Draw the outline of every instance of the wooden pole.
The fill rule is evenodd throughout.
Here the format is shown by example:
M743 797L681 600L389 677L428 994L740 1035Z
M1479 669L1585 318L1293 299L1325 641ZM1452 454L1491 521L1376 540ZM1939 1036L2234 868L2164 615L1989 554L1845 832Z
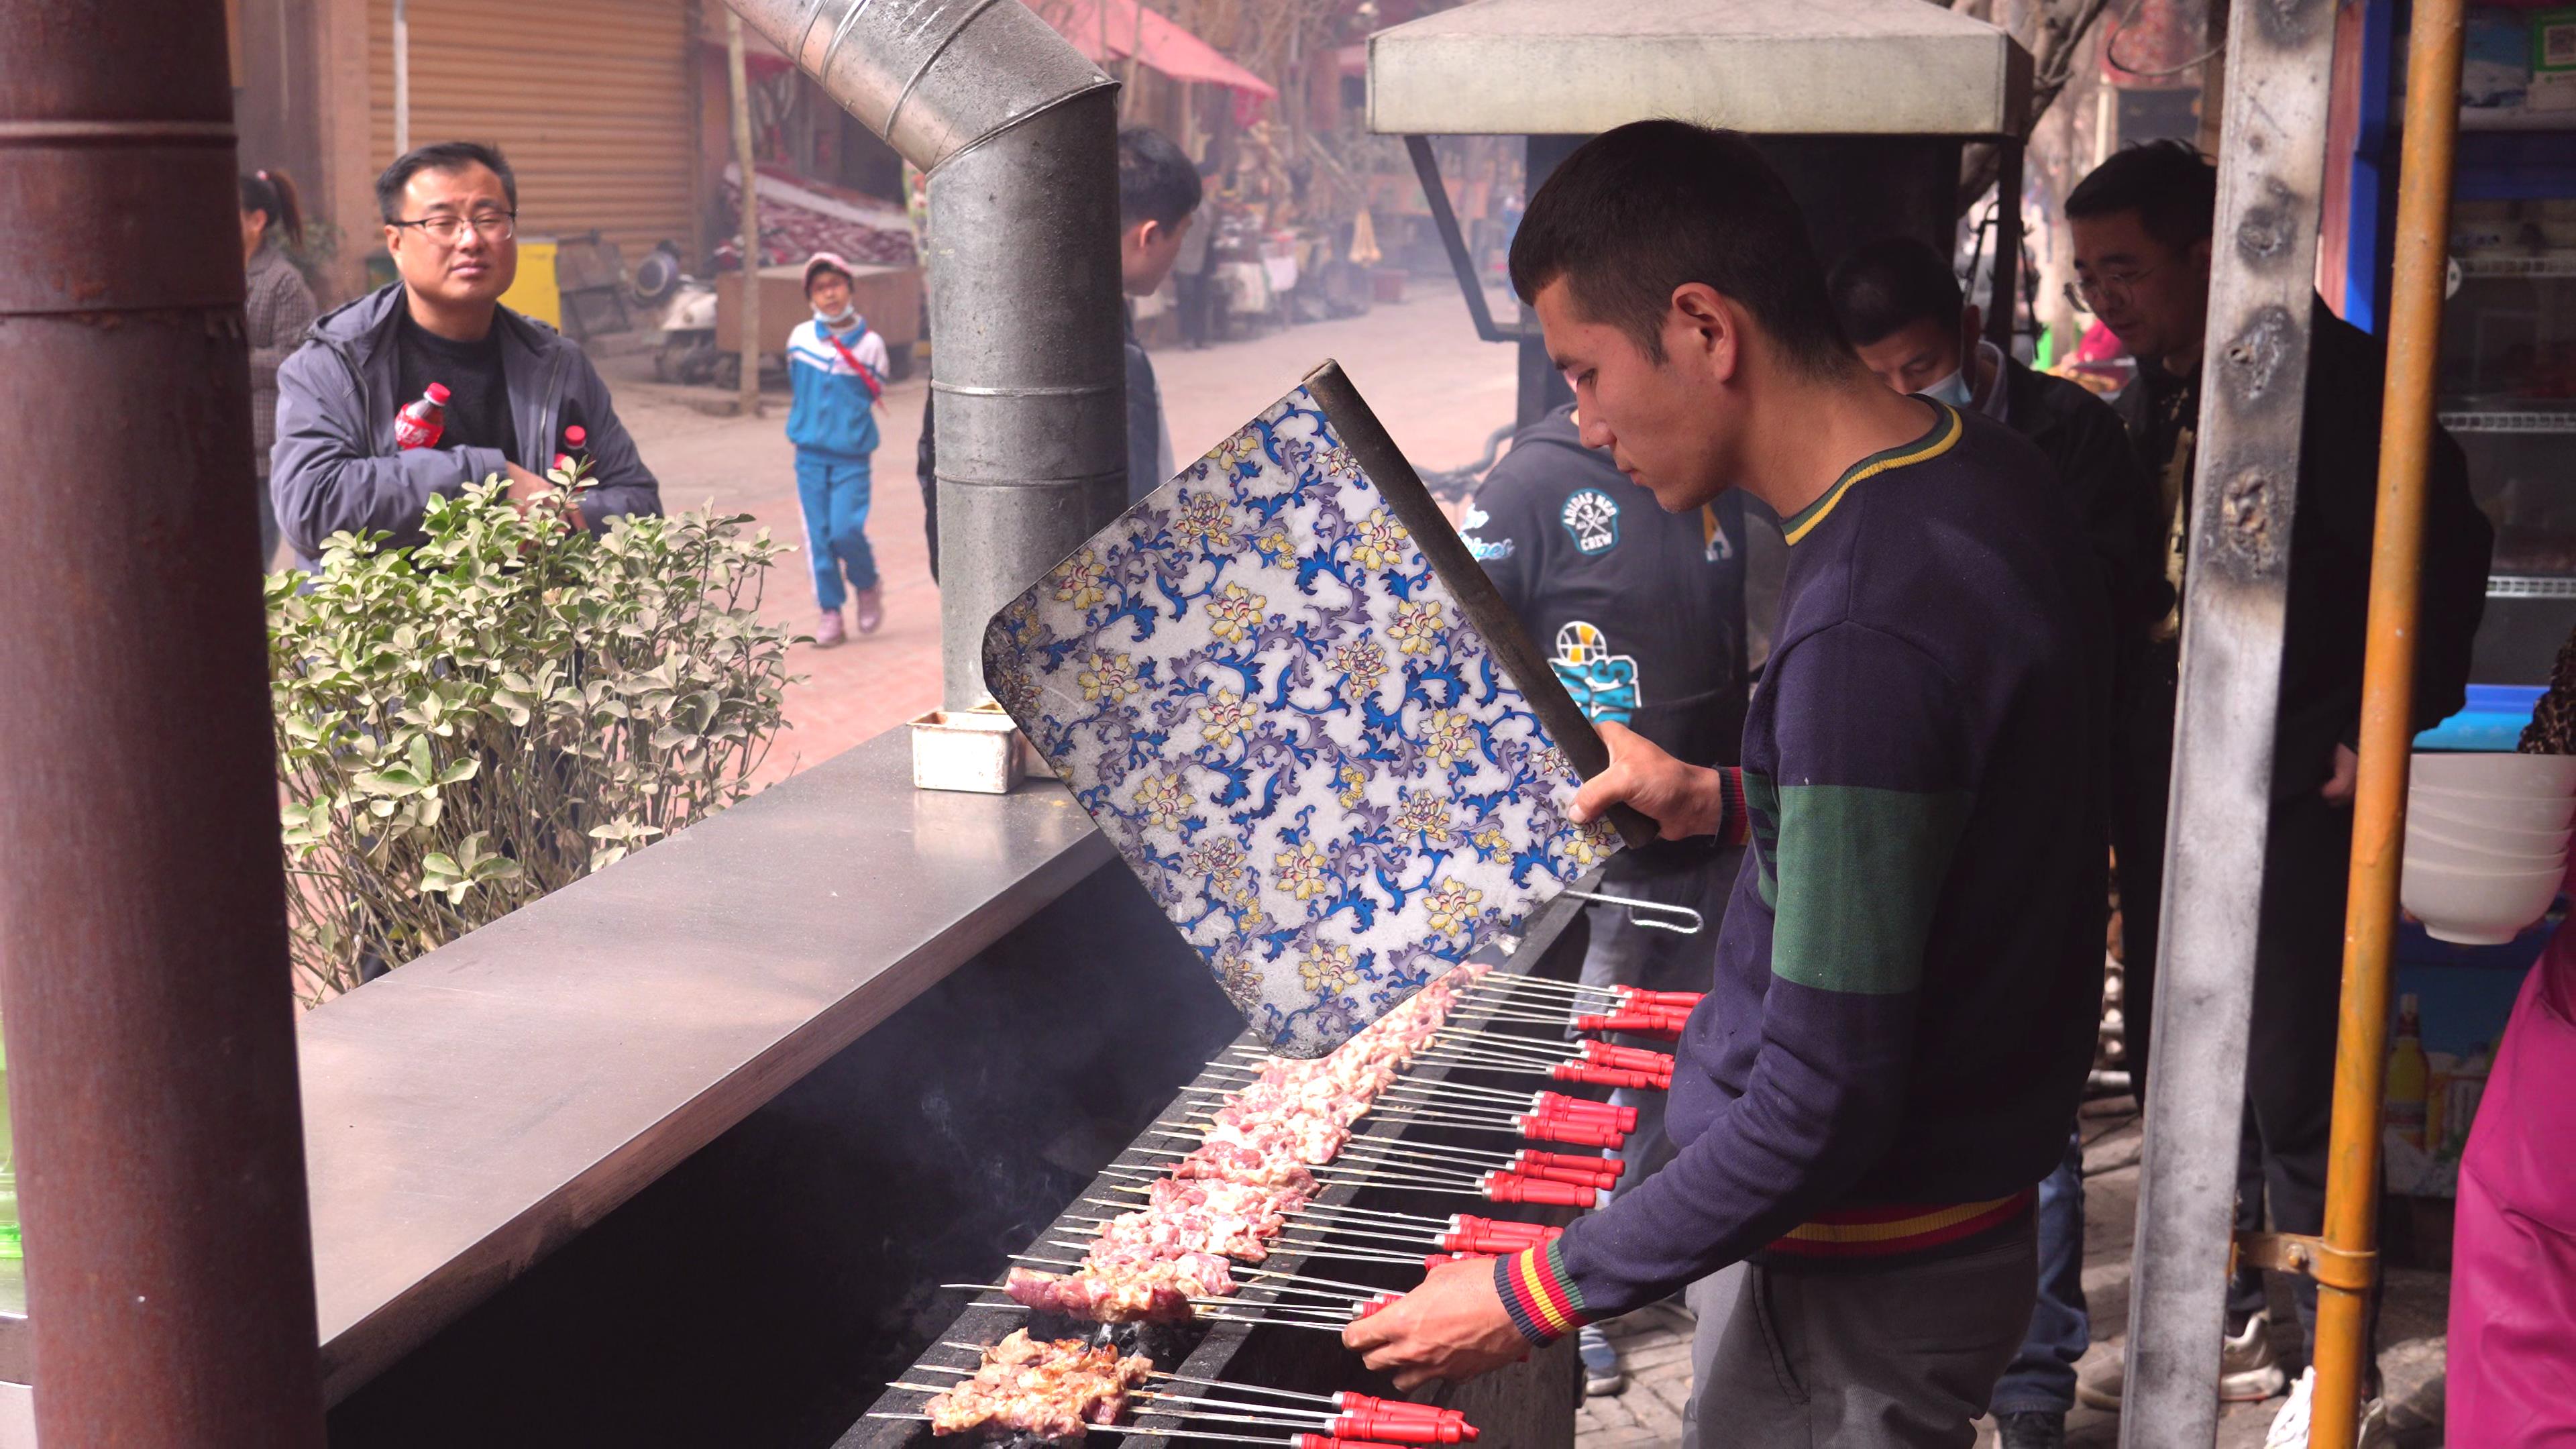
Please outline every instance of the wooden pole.
M732 126L739 178L740 236L743 257L741 299L739 414L755 418L761 415L760 390L761 327L759 282L762 258L759 237L755 157L743 28L738 12L727 9L727 47Z
M2354 1443L2370 1357L2368 1300L2379 1270L2376 1249L2381 1100L2385 1076L2390 980L2408 781L2426 483L2431 455L2463 42L2462 0L2415 0L2411 26L2369 607L2343 977L2323 1236L2332 1255L2363 1269L2319 1284L2310 1444L2321 1449L2349 1449Z

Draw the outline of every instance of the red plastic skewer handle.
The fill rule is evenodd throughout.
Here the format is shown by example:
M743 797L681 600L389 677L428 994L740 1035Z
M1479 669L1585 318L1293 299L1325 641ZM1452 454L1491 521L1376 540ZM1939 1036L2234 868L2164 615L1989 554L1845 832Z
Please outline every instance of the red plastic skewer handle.
M1595 1171L1523 1163L1517 1160L1507 1169L1518 1175L1551 1181L1570 1183L1601 1189L1609 1189L1616 1186L1616 1181L1607 1174Z
M1583 1060L1628 1070L1667 1075L1673 1070L1674 1058L1669 1054L1597 1041L1587 1041L1582 1044Z
M1517 1162L1581 1172L1592 1175L1605 1175L1615 1180L1624 1173L1625 1162L1618 1157L1555 1153L1524 1148L1518 1155Z
M1454 1444L1464 1442L1463 1423L1401 1415L1388 1415L1372 1410L1340 1415L1329 1422L1329 1427L1335 1435L1370 1435L1388 1442L1413 1445Z
M1551 1069L1548 1074L1552 1079L1618 1088L1645 1089L1668 1085L1668 1081L1659 1082L1653 1075L1644 1072L1615 1069L1587 1062L1568 1062Z
M1512 1220L1494 1219L1475 1215L1460 1214L1452 1216L1447 1230L1453 1232L1471 1233L1516 1232L1533 1232L1542 1234L1551 1240L1562 1235L1562 1228L1549 1225Z
M1655 1014L1587 1015L1574 1017L1574 1030L1589 1032L1623 1032L1654 1035L1679 1036L1682 1025L1673 1018Z
M1706 993L1683 991L1650 991L1631 988L1625 1000L1629 1003L1643 1003L1678 1007L1686 1011L1696 1007L1704 997Z
M1485 1195L1491 1200L1501 1202L1523 1202L1588 1208L1594 1206L1598 1195L1593 1187L1497 1172L1486 1175L1483 1186Z
M1580 1116L1602 1116L1611 1119L1613 1125L1623 1132L1635 1130L1638 1114L1634 1107L1610 1103L1600 1103L1555 1092L1542 1092L1535 1095L1541 1113L1558 1112Z
M1462 1251L1492 1252L1491 1244L1508 1244L1511 1251L1552 1241L1562 1235L1562 1229L1542 1224L1468 1218L1465 1225L1443 1236L1440 1240L1443 1246ZM1466 1247L1470 1242L1481 1246Z
M1380 1398L1352 1391L1340 1391L1330 1396L1330 1403L1339 1411L1352 1414L1376 1413L1404 1417L1454 1421L1465 1425L1463 1411L1409 1401Z
M1597 1103L1549 1092L1543 1105L1537 1109L1540 1115L1556 1120L1579 1121L1625 1130L1630 1130L1623 1124L1621 1108L1609 1104Z
M1393 1445L1378 1441L1363 1441L1311 1433L1300 1433L1283 1442L1293 1449L1403 1449L1403 1446Z
M1617 1129L1601 1123L1584 1122L1558 1117L1545 1117L1532 1114L1516 1118L1516 1126L1521 1135L1531 1140L1617 1149L1624 1146L1625 1134Z

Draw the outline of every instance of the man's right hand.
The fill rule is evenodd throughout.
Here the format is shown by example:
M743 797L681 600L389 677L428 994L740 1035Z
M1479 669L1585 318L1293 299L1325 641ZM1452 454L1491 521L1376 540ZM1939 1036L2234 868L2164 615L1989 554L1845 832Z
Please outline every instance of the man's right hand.
M1610 766L1580 787L1570 813L1579 824L1601 816L1611 805L1624 803L1657 821L1661 838L1679 839L1716 833L1723 820L1723 778L1718 771L1684 763L1626 727L1605 721L1596 726L1611 755Z
M525 519L534 509L545 508L577 524L582 517L577 508L577 495L573 489L560 488L549 480L529 471L514 463L504 463L504 473L509 485L503 496Z

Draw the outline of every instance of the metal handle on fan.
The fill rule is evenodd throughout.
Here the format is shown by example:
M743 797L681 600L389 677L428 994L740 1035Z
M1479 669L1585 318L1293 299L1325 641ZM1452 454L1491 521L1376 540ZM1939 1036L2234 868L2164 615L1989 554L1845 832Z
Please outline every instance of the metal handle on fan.
M1628 919L1639 928L1664 930L1685 935L1698 935L1705 927L1704 917L1696 910L1671 904L1579 890L1565 892L1579 899L1628 908ZM1687 926L1647 918L1640 913L1665 913L1688 920Z

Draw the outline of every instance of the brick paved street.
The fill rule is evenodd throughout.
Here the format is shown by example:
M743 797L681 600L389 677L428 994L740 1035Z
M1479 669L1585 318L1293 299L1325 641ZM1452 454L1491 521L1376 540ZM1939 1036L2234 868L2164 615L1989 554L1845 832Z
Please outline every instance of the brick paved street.
M1177 461L1195 459L1326 358L1339 359L1418 467L1454 467L1474 459L1489 431L1509 421L1515 395L1512 350L1476 339L1453 283L1417 278L1405 303L1200 350L1160 349L1154 354ZM788 723L761 775L768 782L825 759L937 704L939 693L937 594L930 578L914 460L926 382L919 374L886 392L868 533L885 583L887 623L881 633L829 652L798 646L791 667L807 677L787 698ZM606 363L620 409L673 510L705 505L749 514L799 549L775 569L763 616L811 632L815 619L782 392L771 392L762 419L710 415L704 408L728 406L731 394L651 383L648 358L630 355Z

